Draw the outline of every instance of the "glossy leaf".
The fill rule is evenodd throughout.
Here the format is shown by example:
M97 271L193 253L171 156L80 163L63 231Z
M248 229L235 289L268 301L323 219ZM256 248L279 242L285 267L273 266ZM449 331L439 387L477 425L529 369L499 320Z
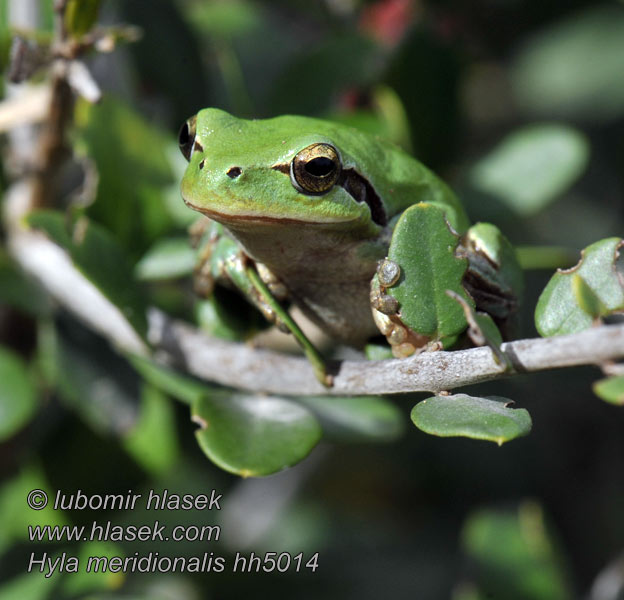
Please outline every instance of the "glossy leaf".
M202 398L193 405L192 419L201 426L195 435L204 453L216 464L225 470L245 477L269 475L293 465L305 458L321 438L322 430L316 418L305 408L288 399L277 397L217 391Z
M500 598L554 600L565 600L573 596L566 573L563 568L563 559L550 535L541 506L531 501L524 501L516 511L507 510L485 509L472 513L465 523L462 534L462 545L473 566L477 582L487 598Z
M593 390L596 395L607 402L617 405L624 406L624 376L613 376L596 381L593 385Z
M465 394L457 394L448 396L435 396L422 401L413 408L411 415L412 420L417 427L427 433L443 437L459 436L496 442L498 445L529 433L532 425L529 413L524 409L514 409L507 406L511 401L507 399L493 396L484 398L469 396Z
M445 293L449 289L460 295L470 305L475 306L462 287L462 279L466 269L466 260L457 258L455 254L458 238L450 230L441 207L426 203L419 203L408 208L402 215L395 228L387 257L401 266L401 274L398 283L387 289L387 293L398 300L400 307L400 319L410 328L420 334L426 335L433 339L441 339L457 335L467 326L462 307Z
M526 111L539 115L556 115L560 118L581 118L599 121L611 119L624 113L624 80L621 76L624 64L624 7L619 3L606 3L590 7L550 26L530 38L518 54L511 71L512 84L518 102Z
M507 205L517 214L527 216L535 214L567 190L582 173L588 163L589 149L586 139L576 130L564 125L547 124L526 127L511 134L471 169L470 180L471 186L484 195L493 196Z
M188 238L171 238L157 241L143 256L136 265L135 272L138 279L145 280L163 280L182 277L191 274L196 262L195 252L191 247Z
M47 210L34 212L27 219L31 226L44 230L47 235L69 253L75 265L112 303L116 305L138 333L144 337L147 331L146 308L145 299L139 286L133 283L134 279L131 265L127 257L115 238L103 227L83 217L69 227L65 215L56 211Z
M614 267L622 242L621 238L607 238L588 246L582 253L582 257L579 263L571 269L555 273L540 296L535 311L535 321L538 332L543 336L559 335L578 332L591 326L595 317L590 312L598 309L601 315L615 311L624 310L624 283ZM575 277L583 278L582 288L574 284ZM594 295L595 299L590 298L590 293Z
M8 439L23 427L32 417L36 411L38 406L36 390L31 376L24 362L17 354L0 346L0 442Z
M310 409L319 419L325 433L340 440L378 442L392 441L400 437L404 430L404 419L400 410L389 399L379 396L345 397L318 396L314 397L301 397L296 400Z

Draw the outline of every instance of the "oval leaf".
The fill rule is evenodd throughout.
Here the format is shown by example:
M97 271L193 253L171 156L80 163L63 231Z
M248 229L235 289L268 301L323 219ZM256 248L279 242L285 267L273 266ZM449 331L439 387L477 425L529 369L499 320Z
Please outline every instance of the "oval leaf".
M596 395L607 402L618 405L624 406L624 376L613 376L598 381L593 384L593 390Z
M427 433L443 437L459 436L496 442L498 445L529 433L532 425L529 413L524 409L514 409L507 407L508 399L497 397L482 398L469 396L464 393L450 396L435 396L422 401L415 406L411 413L412 420L417 427Z
M18 355L0 346L0 441L6 440L19 430L31 419L37 408L37 400L36 391L24 362Z
M462 307L445 293L449 289L460 295L465 301L474 306L462 286L462 280L467 264L466 260L454 256L459 238L450 231L443 208L427 203L420 203L411 206L403 213L394 230L388 257L401 267L401 275L397 284L387 289L387 293L397 299L400 305L400 318L411 330L434 339L440 339L456 335L465 329L466 323Z
M543 336L551 336L578 332L591 326L594 318L590 311L600 309L601 314L624 310L624 287L615 267L619 249L623 243L621 238L608 238L588 246L582 253L582 257L579 263L571 269L555 273L540 296L535 310L535 321L538 332ZM574 284L575 277L582 278L582 285L578 283ZM589 296L590 292L595 298Z
M219 391L202 398L193 404L192 419L201 426L195 435L204 453L216 464L225 470L245 477L269 475L293 465L305 458L321 438L322 432L318 421L307 409L287 399L279 397L232 393Z
M503 140L496 148L473 167L470 174L471 185L483 194L496 197L510 207L517 215L528 216L535 214L566 190L580 175L586 167L589 154L587 140L577 131L567 126L550 124L526 127L513 133Z
M559 118L581 118L599 121L611 119L624 113L624 80L622 76L624 49L624 7L619 3L587 3L589 8L581 12L570 12L570 18L557 21L543 31L530 37L512 65L511 78L516 98L521 107L534 114L545 115L555 115Z

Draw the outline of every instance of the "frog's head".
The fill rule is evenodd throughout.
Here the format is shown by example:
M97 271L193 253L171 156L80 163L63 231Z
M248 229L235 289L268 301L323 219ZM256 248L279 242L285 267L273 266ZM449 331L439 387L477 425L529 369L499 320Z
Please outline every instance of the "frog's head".
M344 126L305 117L286 116L264 120L248 120L238 119L219 109L204 109L183 124L179 137L180 150L189 162L182 184L182 196L189 206L230 227L250 223L261 223L349 224L376 232L388 221L385 208L372 182L367 179L353 154L353 148L365 148L375 141L372 137ZM370 160L375 160L374 151Z

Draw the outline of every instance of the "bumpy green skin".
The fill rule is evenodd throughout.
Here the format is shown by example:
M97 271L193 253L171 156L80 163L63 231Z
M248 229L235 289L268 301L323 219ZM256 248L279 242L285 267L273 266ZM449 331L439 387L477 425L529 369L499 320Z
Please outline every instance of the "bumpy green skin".
M243 255L262 265L287 289L289 298L333 338L359 346L377 331L370 308L369 289L378 261L387 256L394 225L406 207L422 202L441 208L452 232L463 235L470 225L463 208L449 187L420 163L390 143L344 125L306 117L284 116L266 120L241 120L217 109L204 109L197 114L193 151L182 184L182 195L187 205L222 224L243 251ZM384 227L375 223L368 205L358 201L338 184L322 195L300 193L291 182L288 168L294 157L303 149L315 143L326 143L337 149L343 170L353 170L366 180L382 202L388 221ZM248 286L243 280L237 281L230 268L227 276L245 293Z

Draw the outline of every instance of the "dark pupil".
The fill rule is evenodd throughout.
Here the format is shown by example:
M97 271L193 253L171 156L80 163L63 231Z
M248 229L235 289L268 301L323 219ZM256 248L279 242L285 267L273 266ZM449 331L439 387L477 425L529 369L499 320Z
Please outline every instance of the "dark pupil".
M305 166L305 170L311 175L318 177L323 177L328 175L332 173L335 169L334 163L331 159L324 157L318 157L307 162Z

